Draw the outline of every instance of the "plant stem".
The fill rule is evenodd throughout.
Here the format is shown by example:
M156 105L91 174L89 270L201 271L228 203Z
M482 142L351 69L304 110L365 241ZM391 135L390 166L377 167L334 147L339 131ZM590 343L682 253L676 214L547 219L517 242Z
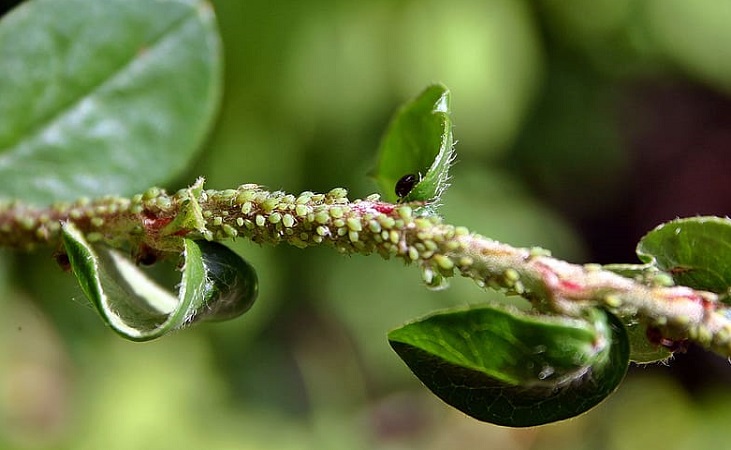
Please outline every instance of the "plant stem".
M387 259L394 257L419 266L427 283L436 284L440 278L457 274L474 279L478 285L525 297L541 312L577 316L588 307L603 307L623 318L657 328L664 337L675 341L688 339L725 356L731 356L731 313L715 294L679 286L666 286L664 277L654 281L628 279L594 264L576 265L552 258L543 248L516 248L470 232L465 228L443 223L438 216L419 216L413 212L421 205L384 203L375 194L362 200L348 201L346 189L336 188L326 194L302 193L297 196L278 192L268 192L255 185L243 185L236 189L219 191L203 190L203 180L199 179L193 186L170 195L155 187L131 198L108 197L40 208L28 206L17 202L0 205L0 246L27 250L40 245L60 246L60 222L70 221L92 241L101 241L115 246L130 245L134 248L145 247L162 253L180 251L183 237L222 240L241 237L263 244L287 243L302 248L317 245L328 245L345 254L378 254Z

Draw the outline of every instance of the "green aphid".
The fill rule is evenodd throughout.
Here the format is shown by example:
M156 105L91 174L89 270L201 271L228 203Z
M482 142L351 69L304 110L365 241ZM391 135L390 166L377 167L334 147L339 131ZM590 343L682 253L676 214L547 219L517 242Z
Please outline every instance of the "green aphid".
M437 254L432 257L432 258L441 269L446 270L444 271L452 270L454 266L454 264L452 260L446 256L441 254Z
M351 231L355 231L357 232L362 231L362 227L361 223L358 219L354 218L348 218L346 221L348 227Z
M339 207L331 207L329 211L331 217L336 218L342 218L344 214L343 208Z
M413 261L417 260L419 257L419 253L417 249L415 247L411 246L408 249L408 254L409 258Z
M379 233L383 230L379 222L375 220L370 220L368 223L368 227L371 232L375 233Z
M322 210L317 212L316 211L314 218L316 223L323 224L323 225L328 223L330 219L330 217L326 210Z
M389 234L389 238L390 240L393 244L397 244L398 243L400 239L400 235L397 231L393 230L391 230Z
M455 228L455 232L456 236L466 236L470 234L469 229L463 226L459 226Z
M222 225L222 229L226 236L233 238L237 237L238 235L238 230L237 230L233 227L227 224Z
M261 207L264 212L269 213L275 210L279 204L280 203L279 199L275 198L268 198L268 199L263 202L262 201Z
M464 256L460 258L459 263L460 267L465 268L467 268L471 266L474 262L473 258L472 258L468 256Z
M297 204L295 208L295 214L299 217L303 218L307 216L309 212L310 212L308 207L302 204Z
M251 190L245 190L241 192L240 191L236 198L236 203L242 204L247 202L251 202L255 198L256 194L256 192Z
M405 205L405 206L398 207L396 211L400 218L405 221L409 220L412 217L413 211L411 207Z
M290 214L285 214L282 218L282 223L285 227L289 228L293 226L295 222L294 217Z
M307 203L311 201L312 195L311 191L306 193L302 193L294 202L298 205L302 205Z
M161 190L159 188L155 187L150 187L152 188L147 189L142 196L142 200L149 200L154 198L160 195L161 194Z
M395 220L392 218L388 216L382 215L377 218L378 221L383 228L389 230L395 226Z
M510 268L505 270L504 275L506 281L513 282L518 281L520 278L520 274L514 269Z
M348 193L346 189L338 187L339 188L333 188L328 194L328 196L334 199L345 198L346 198Z

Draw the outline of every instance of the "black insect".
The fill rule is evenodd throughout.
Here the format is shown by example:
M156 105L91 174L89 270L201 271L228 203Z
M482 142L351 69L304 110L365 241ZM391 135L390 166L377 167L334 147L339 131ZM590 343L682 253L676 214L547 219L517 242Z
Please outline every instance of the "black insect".
M417 175L413 174L407 174L400 178L397 182L395 186L395 193L399 198L403 198L407 196L412 190L417 183L418 179Z

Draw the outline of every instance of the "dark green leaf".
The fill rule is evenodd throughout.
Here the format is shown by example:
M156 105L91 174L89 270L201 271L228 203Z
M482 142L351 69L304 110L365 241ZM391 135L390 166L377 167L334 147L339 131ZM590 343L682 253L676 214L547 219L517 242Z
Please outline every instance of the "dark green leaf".
M126 338L137 341L151 340L200 320L225 320L241 315L251 307L257 295L257 279L254 269L239 256L223 245L213 242L184 240L182 277L177 296L159 286L129 259L116 250L101 244L90 244L73 224L65 223L62 229L64 245L73 271L85 293L110 327Z
M150 0L33 0L22 4L0 21L0 157L0 198L18 198L29 202L46 204L54 201L109 194L130 194L169 180L186 168L209 128L218 105L221 87L221 51L213 12L209 4L201 0L160 1Z
M438 313L396 329L389 334L390 344L421 381L442 400L476 419L500 425L519 427L539 425L573 417L593 407L615 390L625 375L629 358L629 347L626 333L620 322L613 316L599 310L589 310L587 320L528 315L517 311L484 307L479 307Z
M203 254L203 264L205 271L205 293L206 299L205 308L199 307L194 320L209 320L213 321L234 319L247 311L252 307L258 293L258 281L255 269L237 254L222 244L202 240L195 242Z
M401 108L392 120L380 146L378 163L372 174L376 179L386 200L394 202L400 199L407 202L422 202L433 203L438 201L441 194L448 186L448 171L454 156L451 119L450 118L450 91L442 85L432 85L416 98ZM417 181L411 189L402 189L403 195L396 195L396 187L402 177L413 175Z
M707 290L718 293L726 293L731 286L731 219L715 217L695 217L673 220L657 227L642 238L637 247L637 254L643 262L655 265L661 270L670 273L677 284L688 286L695 289Z

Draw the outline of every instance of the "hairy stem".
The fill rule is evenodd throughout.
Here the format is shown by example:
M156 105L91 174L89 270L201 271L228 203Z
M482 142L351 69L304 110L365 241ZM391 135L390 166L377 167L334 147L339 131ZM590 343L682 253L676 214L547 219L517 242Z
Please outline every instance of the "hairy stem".
M287 243L302 248L317 245L328 245L345 254L378 254L387 259L394 257L419 266L427 283L458 274L475 280L478 285L525 297L540 311L576 316L586 307L601 306L625 318L635 318L645 324L659 329L663 336L673 340L689 339L724 356L731 356L731 313L715 294L678 286L668 286L662 277L656 282L626 278L593 264L575 265L553 258L543 249L516 248L470 232L465 228L443 223L439 217L414 215L419 205L384 203L375 195L359 200L349 201L346 190L338 187L325 194L306 192L296 195L266 191L255 185L243 185L236 189L218 191L202 189L203 181L199 180L193 186L170 195L155 187L130 199L110 197L40 208L14 203L0 205L0 246L27 249L40 245L59 246L60 222L71 221L92 241L102 241L114 246L131 245L133 250L142 248L163 254L181 250L181 237L223 240L240 237L264 244Z

